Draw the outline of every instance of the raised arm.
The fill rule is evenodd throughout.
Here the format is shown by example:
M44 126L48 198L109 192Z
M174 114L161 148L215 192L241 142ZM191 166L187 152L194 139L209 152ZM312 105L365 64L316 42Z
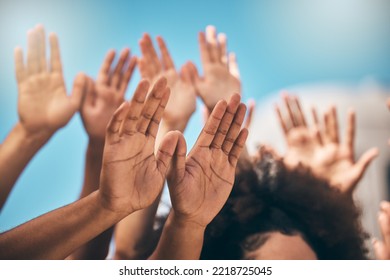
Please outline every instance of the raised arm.
M63 259L76 249L116 223L131 213L149 206L159 194L177 144L177 139L168 134L163 140L156 156L154 154L154 142L163 111L169 97L169 90L166 86L166 79L160 79L146 99L149 86L145 81L140 83L130 103L125 101L114 114L107 128L99 190L74 203L39 217L0 235L0 259Z
M239 72L235 54L227 52L227 39L225 34L221 33L217 35L216 29L213 25L206 28L206 33L202 32L199 33L199 41L201 60L203 68L203 76L199 77L197 72L194 80L197 93L201 98L209 111L210 113L219 100L223 100L228 101L233 94L237 93L241 93L241 84Z
M347 125L343 141L341 141L339 134L338 122L336 109L333 105L324 115L324 119L323 123L320 122L315 109L311 110L313 114L314 126L307 123L299 102L297 98L286 95L284 97L285 108L284 113L278 105L276 108L277 114L287 142L288 149L284 159L285 164L291 168L301 164L310 168L314 175L326 180L334 187L338 189L342 192L352 194L357 184L372 161L378 154L378 148L372 148L365 152L358 161L355 160L354 147L356 119L355 112L350 109L347 119Z
M15 65L18 88L18 103L19 121L15 126L2 144L0 155L0 209L4 204L17 179L28 163L37 152L51 137L57 130L66 125L73 115L80 107L83 89L83 74L76 76L71 96L67 95L62 69L59 46L57 35L53 33L49 35L51 57L48 63L46 56L46 41L44 27L39 25L28 31L27 61L24 61L22 48L15 48Z
M89 140L86 154L84 182L80 197L82 198L88 195L97 189L99 185L106 127L111 117L117 108L123 103L125 94L130 80L136 64L136 58L130 56L130 50L126 48L121 52L117 64L112 66L115 55L115 51L111 50L107 53L100 70L96 81L88 77L85 77L84 95L85 97L80 111L83 124ZM72 254L71 258L80 259L104 259L107 255L112 234L112 228L97 237Z
M195 67L191 62L187 62L179 71L176 70L173 60L170 55L167 47L162 37L156 37L160 51L160 58L155 49L151 37L146 33L139 42L142 54L138 61L139 68L142 78L152 82L164 76L167 80L168 86L171 90L170 98L164 112L163 118L157 136L156 147L158 147L162 139L168 132L176 130L184 131L190 118L195 111L196 107L196 93L192 82L196 71ZM154 203L148 208L133 214L122 220L115 228L115 242L116 248L115 259L143 259L147 257L154 248L155 244L152 240L154 219L160 199L159 196Z
M186 144L182 134L176 133L179 139L168 180L168 184L172 203L172 210L164 227L162 235L157 247L151 258L156 259L198 259L202 248L205 228L222 208L230 193L234 182L235 170L240 154L244 146L248 133L247 128L241 129L245 114L246 108L244 104L240 104L240 95L233 95L229 103L221 101L216 105L200 135L194 147L186 158Z

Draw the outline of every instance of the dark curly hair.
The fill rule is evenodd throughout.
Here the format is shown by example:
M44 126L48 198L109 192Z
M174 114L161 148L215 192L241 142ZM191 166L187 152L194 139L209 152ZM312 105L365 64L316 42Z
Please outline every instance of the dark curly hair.
M368 251L363 242L368 236L362 228L360 221L361 213L349 196L343 194L332 188L325 182L314 177L309 170L299 167L294 170L288 170L281 159L277 158L268 152L263 152L260 160L254 164L249 161L241 165L240 169L237 173L233 190L227 202L221 211L209 225L206 230L204 245L202 250L201 259L243 259L245 254L255 250L265 243L265 234L276 231L288 235L300 234L316 254L318 259L365 259Z

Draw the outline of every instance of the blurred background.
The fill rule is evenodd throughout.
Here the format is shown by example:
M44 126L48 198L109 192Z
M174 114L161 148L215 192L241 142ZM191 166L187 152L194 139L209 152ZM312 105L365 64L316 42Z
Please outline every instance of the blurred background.
M387 198L386 179L389 154L387 139L390 135L390 118L385 102L390 92L390 0L240 0L156 1L140 0L124 1L114 0L108 1L0 0L0 141L2 142L18 120L17 109L17 88L14 76L13 49L18 45L26 50L26 31L40 22L45 25L46 32L56 32L59 36L65 79L69 89L76 74L81 71L95 77L107 50L111 48L119 50L126 46L130 47L133 54L139 55L138 40L145 31L153 36L160 35L165 38L177 68L190 59L201 69L197 38L197 33L210 24L215 25L218 31L227 33L229 50L236 53L242 79L244 100L254 98L258 105L248 144L253 148L257 143L271 141L283 152L284 143L272 109L281 89L288 89L301 96L305 107L316 103L320 110L325 110L327 104L334 103L340 107L340 119L344 121L346 108L356 107L359 127L358 134L358 154L374 145L381 147L381 157L370 169L364 184L359 190L365 208L366 224L376 235L376 213L379 201ZM77 113L68 125L57 133L32 161L21 176L0 215L0 231L4 231L53 209L70 203L77 199L82 186L84 161L87 138ZM185 133L189 147L193 144L202 126L200 110L196 111ZM138 70L132 79L128 92L128 97L139 80Z

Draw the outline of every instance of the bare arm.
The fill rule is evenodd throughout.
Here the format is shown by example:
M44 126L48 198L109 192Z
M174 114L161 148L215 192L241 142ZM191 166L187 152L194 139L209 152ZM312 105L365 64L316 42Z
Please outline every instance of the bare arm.
M39 217L16 228L0 235L1 259L63 259L77 248L128 215L136 211L150 206L161 191L155 186L161 186L164 179L177 143L177 137L168 134L163 140L156 156L154 154L154 143L161 117L169 97L169 91L166 87L166 81L162 79L156 83L147 99L146 96L149 86L145 81L140 83L130 103L124 102L114 114L107 128L99 190L72 204Z
M160 50L161 55L159 58L153 44L152 40L148 34L145 34L140 41L140 46L142 54L138 62L141 75L143 79L153 82L163 76L167 79L168 86L171 90L170 98L166 106L156 140L156 149L160 144L162 139L168 132L176 130L183 132L185 129L189 120L196 108L196 94L192 82L195 73L193 64L189 62L184 65L178 73L175 68L173 60L171 57L164 41L161 37L157 38L158 45ZM117 224L115 231L115 242L116 246L115 259L146 259L155 246L155 244L152 239L154 219L160 200L160 195L150 207L137 212L127 217Z
M82 96L82 83L83 75L78 75L75 80L72 93L69 97L66 92L62 70L58 40L56 34L50 34L51 58L48 64L46 60L45 37L43 26L39 25L28 32L27 64L24 62L22 48L15 48L15 65L18 88L18 101L19 121L12 130L2 145L0 153L0 209L4 204L16 181L28 163L38 151L50 138L57 130L66 125L73 115L80 107Z
M115 51L110 50L107 54L100 69L96 82L87 76L85 80L85 98L80 110L83 123L89 139L86 155L84 183L81 194L81 198L85 197L97 189L99 185L102 162L105 132L106 128L111 116L124 100L124 96L136 64L136 58L130 56L130 51L126 48L121 53L117 65L113 67L111 66L115 56ZM114 228L110 228L80 248L69 257L75 259L105 259L107 255L111 238Z

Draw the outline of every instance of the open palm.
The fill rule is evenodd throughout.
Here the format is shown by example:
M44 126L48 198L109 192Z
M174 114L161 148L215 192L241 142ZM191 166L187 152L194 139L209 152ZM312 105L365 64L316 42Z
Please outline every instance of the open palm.
M245 128L241 131L241 125L244 119L246 108L244 104L240 104L240 99L239 95L234 95L230 103L227 106L225 101L220 101L215 108L201 133L194 147L186 158L186 148L184 139L179 140L172 168L168 178L168 182L172 203L173 210L176 216L198 224L205 227L216 216L223 206L227 199L231 191L234 181L235 170L238 158L245 143L247 132Z
M241 85L239 73L235 55L233 53L227 54L226 37L223 33L217 36L215 27L211 26L207 26L205 35L202 31L199 35L199 40L202 64L203 66L203 77L196 76L195 81L196 90L210 112L214 107L218 101L223 99L227 101L235 93L241 93Z
M115 67L112 68L111 66L115 57L115 51L112 50L108 52L100 69L97 80L95 81L88 77L85 89L85 98L81 110L81 114L84 126L90 138L97 139L104 139L107 125L111 117L117 108L123 103L125 94L130 80L136 64L136 57L130 57L130 51L126 48L121 53L118 61Z
M173 61L162 37L157 37L157 40L161 55L160 59L155 51L151 37L145 33L140 42L142 56L139 60L139 67L142 78L147 79L151 82L153 82L162 77L166 77L168 85L171 90L170 98L164 112L164 121L168 123L172 128L177 129L184 130L185 125L196 109L196 93L193 84L193 80L195 76L196 69L192 62L188 62L181 68L180 72L176 71Z
M316 111L313 109L314 126L309 127L302 112L298 99L295 97L284 96L287 114L283 115L279 107L276 108L280 122L284 132L288 147L286 154L283 159L285 164L290 168L294 168L300 164L310 168L314 175L318 177L326 180L334 187L338 188L341 192L352 193L367 168L373 159L377 156L378 152L375 148L369 150L356 162L354 156L355 118L355 112L349 112L346 132L346 136L343 142L340 142L336 109L333 107L324 115L324 123L321 127Z
M166 86L166 81L163 77L157 82L145 102L145 100L149 87L148 81L141 81L130 103L124 102L115 113L107 128L107 135L104 150L101 178L100 192L107 206L111 209L128 213L147 207L153 202L161 191L170 159L174 152L176 145L175 141L164 139L155 157L154 152L155 139L164 108L169 98L169 90Z
M28 132L34 133L44 131L53 132L62 127L69 121L75 112L79 109L81 102L83 90L83 74L78 75L75 80L72 95L68 96L66 90L62 70L58 40L55 34L50 35L51 56L49 69L46 62L45 37L43 26L39 25L28 33L27 67L23 63L23 54L21 48L16 48L15 53L15 57L16 75L18 83L19 96L18 103L18 109L21 123Z

